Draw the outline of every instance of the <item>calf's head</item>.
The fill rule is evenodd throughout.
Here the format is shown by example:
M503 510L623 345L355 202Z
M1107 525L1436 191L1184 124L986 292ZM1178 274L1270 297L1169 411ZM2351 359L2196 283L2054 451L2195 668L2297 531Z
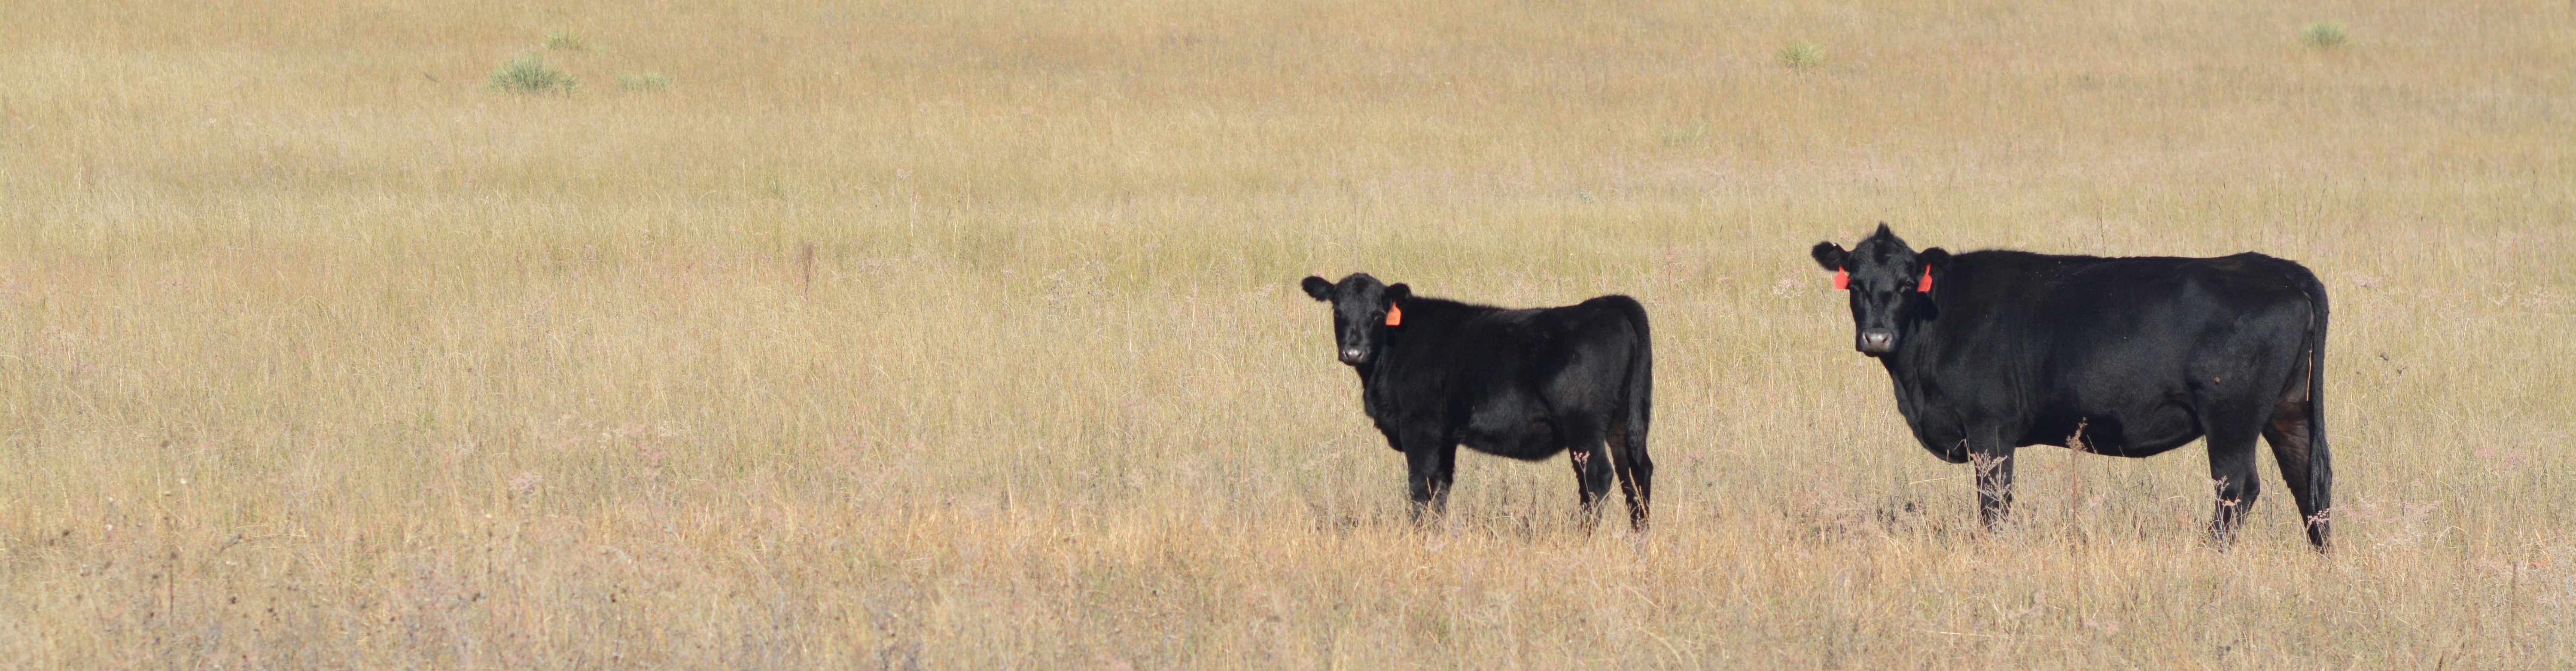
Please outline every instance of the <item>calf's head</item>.
M1894 352L1911 333L1916 322L1935 317L1935 307L1929 297L1937 278L1945 270L1950 257L1944 249L1933 248L1917 253L1881 223L1876 232L1847 251L1833 242L1819 242L1810 252L1823 269L1836 272L1836 287L1847 289L1855 326L1855 349L1873 357Z
M1370 362L1383 344L1388 330L1400 325L1401 303L1410 299L1409 286L1401 283L1390 286L1365 273L1354 273L1335 283L1313 275L1303 279L1300 285L1314 299L1332 304L1338 357L1341 362L1355 366Z

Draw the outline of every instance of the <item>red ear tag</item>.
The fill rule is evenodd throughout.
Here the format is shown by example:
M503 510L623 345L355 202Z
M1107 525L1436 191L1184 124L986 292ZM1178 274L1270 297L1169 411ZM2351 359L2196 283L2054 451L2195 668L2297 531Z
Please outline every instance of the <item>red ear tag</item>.
M1927 266L1921 279L1918 284L1917 289L1918 293L1927 293L1931 290L1933 281L1928 266Z
M1399 306L1390 305L1390 308L1386 316L1385 326L1401 326L1402 312Z
M1838 271L1833 278L1833 287L1837 290L1848 290L1849 276L1847 271Z

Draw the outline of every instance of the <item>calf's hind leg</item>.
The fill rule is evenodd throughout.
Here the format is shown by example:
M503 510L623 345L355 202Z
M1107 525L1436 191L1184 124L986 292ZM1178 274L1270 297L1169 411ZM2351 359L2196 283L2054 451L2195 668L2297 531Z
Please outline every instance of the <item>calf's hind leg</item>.
M1588 528L1597 523L1614 477L1614 460L1608 452L1605 436L1598 422L1583 417L1564 417L1554 422L1560 439L1569 451L1577 479L1579 499L1584 525Z
M1586 485L1587 466L1592 456L1591 452L1578 448L1569 448L1567 452L1572 471L1578 486L1578 501L1582 509L1589 510L1595 506L1591 491Z
M1606 443L1617 461L1613 464L1630 512L1632 529L1642 531L1647 525L1650 511L1653 465L1647 454L1643 428L1632 429L1623 423L1612 423Z

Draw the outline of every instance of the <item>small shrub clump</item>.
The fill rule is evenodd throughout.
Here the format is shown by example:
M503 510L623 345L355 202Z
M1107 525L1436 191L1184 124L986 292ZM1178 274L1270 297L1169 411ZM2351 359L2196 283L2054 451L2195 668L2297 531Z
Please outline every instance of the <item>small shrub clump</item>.
M572 75L546 62L539 54L530 53L511 60L489 77L489 87L496 91L518 94L546 94L569 95L577 90L578 82Z
M2314 48L2325 49L2338 47L2346 43L2348 36L2345 25L2334 22L2317 22L2306 25L2301 32L2301 40Z
M1821 66L1826 61L1826 56L1822 48L1810 43L1798 42L1784 48L1777 54L1780 62L1791 69L1808 70Z

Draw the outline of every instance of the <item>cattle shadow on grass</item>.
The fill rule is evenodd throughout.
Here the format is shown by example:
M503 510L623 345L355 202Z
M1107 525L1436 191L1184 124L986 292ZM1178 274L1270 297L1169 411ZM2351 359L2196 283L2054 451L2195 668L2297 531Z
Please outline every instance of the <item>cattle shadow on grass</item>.
M1845 489L1826 482L1772 499L1770 508L1785 536L1799 542L1832 543L1886 540L1954 546L2037 544L2079 547L2121 543L2205 540L2206 510L2196 496L2205 486L2191 476L2151 461L2139 463L2103 462L2097 456L2067 453L2047 455L2024 461L2020 513L1988 531L1973 507L1956 505L1959 498L1972 494L1973 479L1966 474ZM2287 502L2266 502L2257 505L2287 507ZM1761 526L1767 523L1759 519L1737 523ZM2261 513L2290 517L2275 509Z

